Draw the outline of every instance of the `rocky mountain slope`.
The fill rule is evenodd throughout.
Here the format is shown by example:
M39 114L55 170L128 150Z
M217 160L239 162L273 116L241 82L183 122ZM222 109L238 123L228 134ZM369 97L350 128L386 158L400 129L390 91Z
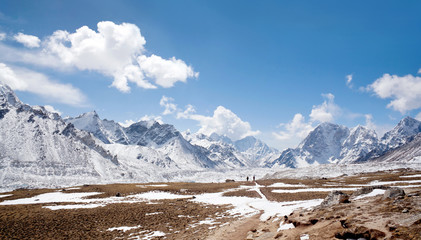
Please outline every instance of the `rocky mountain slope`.
M35 184L40 181L46 184L70 184L75 182L79 179L84 179L88 182L99 178L119 180L125 174L117 159L108 151L101 147L101 143L89 133L75 129L72 124L67 124L55 113L48 112L44 107L33 107L23 104L9 87L0 83L0 186L20 187Z
M404 161L406 157L418 155L417 150L413 146L415 143L406 147L407 144L414 140L416 135L421 132L421 122L410 117L404 117L395 128L388 132L379 140L375 132L362 126L358 126L352 129L332 123L323 123L316 127L300 144L296 149L288 149L282 152L279 158L265 164L266 167L275 167L282 166L295 168L296 167L305 167L314 164L337 163L341 164L366 162L371 161L380 161L381 157L393 150L406 146L403 151L407 151L405 158L394 158L395 161ZM409 153L407 149L412 149L413 152Z

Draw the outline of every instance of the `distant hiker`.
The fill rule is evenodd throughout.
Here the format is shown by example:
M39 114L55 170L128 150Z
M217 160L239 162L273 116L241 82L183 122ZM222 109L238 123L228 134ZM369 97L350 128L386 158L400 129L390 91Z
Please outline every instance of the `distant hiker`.
M255 182L255 176L253 176L253 182Z
M246 179L248 183L249 180L249 177L247 175Z

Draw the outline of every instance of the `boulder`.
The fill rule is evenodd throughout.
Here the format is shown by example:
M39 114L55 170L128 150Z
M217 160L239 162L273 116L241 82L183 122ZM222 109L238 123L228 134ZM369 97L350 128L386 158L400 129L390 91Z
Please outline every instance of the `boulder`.
M353 193L352 193L351 197L358 197L356 196L364 195L370 193L375 189L381 189L385 190L391 188L386 186L380 185L376 186L371 186L363 187L357 190Z
M391 199L399 197L404 197L405 195L405 193L403 189L397 187L393 187L388 189L387 189L384 194L382 199L384 200L387 199Z
M322 207L327 207L338 204L343 203L348 203L349 201L349 195L344 193L340 191L333 191L329 193L329 194L320 205Z

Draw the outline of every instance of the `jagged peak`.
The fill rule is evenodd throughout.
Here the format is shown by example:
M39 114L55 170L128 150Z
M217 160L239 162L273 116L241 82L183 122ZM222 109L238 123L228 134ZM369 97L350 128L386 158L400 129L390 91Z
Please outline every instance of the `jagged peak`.
M14 91L6 84L0 81L0 104L8 104L15 107L19 107L23 104L22 103L16 95Z
M407 116L401 120L398 124L397 127L402 126L412 126L416 124L419 125L421 124L421 122L409 116Z

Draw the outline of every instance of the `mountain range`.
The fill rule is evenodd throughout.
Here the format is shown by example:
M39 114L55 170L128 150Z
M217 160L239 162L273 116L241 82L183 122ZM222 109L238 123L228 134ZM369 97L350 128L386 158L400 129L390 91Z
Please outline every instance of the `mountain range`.
M331 123L321 123L295 148L291 148L281 151L270 147L260 140L251 136L235 141L215 133L208 136L200 133L180 132L173 125L150 121L141 121L125 127L111 120L101 119L95 111L86 113L76 117L62 119L58 114L50 112L41 106L30 106L21 102L10 87L0 83L0 185L4 188L60 186L94 182L118 182L133 181L142 182L171 180L171 176L196 171L225 171L231 169L276 168L296 168L328 163L341 164L372 162L411 161L421 156L421 122L410 117L403 118L396 127L379 138L375 132L363 126L351 128Z

